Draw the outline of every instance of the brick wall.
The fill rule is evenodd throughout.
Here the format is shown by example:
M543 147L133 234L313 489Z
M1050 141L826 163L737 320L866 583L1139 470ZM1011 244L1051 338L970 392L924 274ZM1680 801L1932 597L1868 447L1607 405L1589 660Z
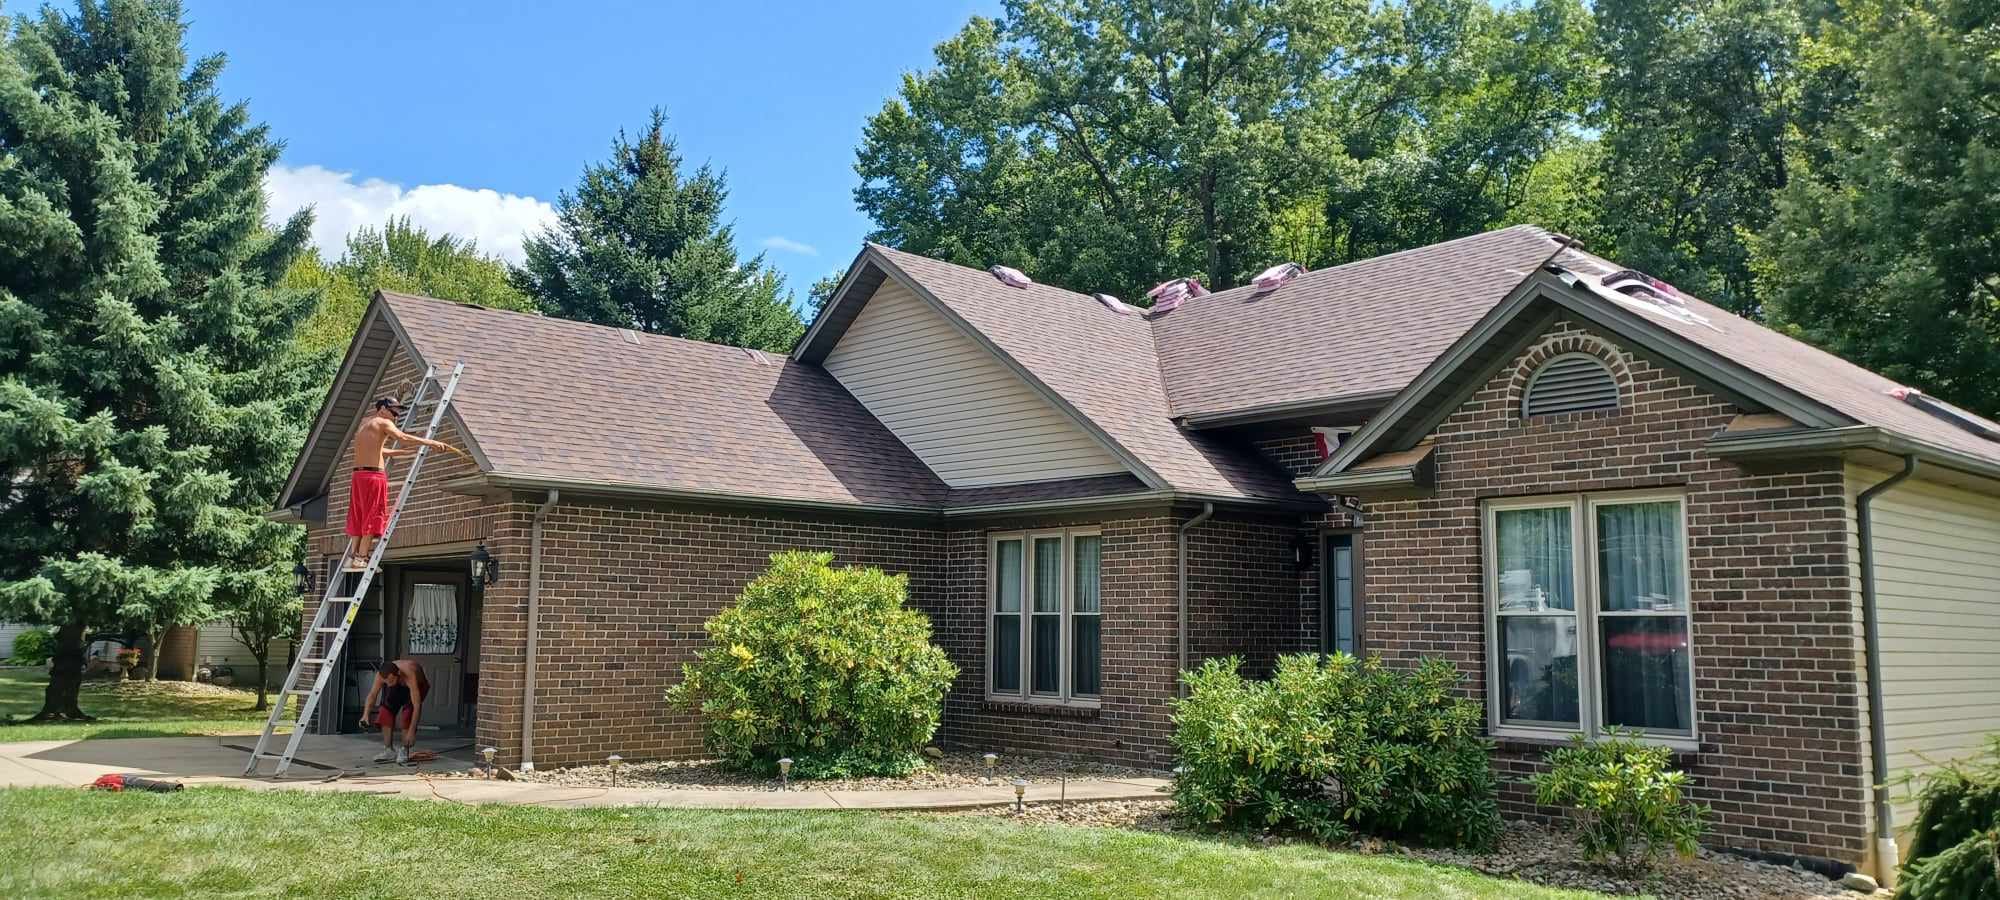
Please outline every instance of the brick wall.
M1800 462L1783 470L1751 472L1705 454L1701 446L1739 411L1676 373L1618 350L1614 341L1565 322L1493 378L1436 429L1439 483L1433 497L1369 503L1364 551L1370 649L1396 662L1441 655L1463 669L1470 694L1484 702L1487 635L1482 588L1480 501L1487 498L1669 486L1686 490L1697 726L1701 749L1679 760L1693 777L1692 798L1714 808L1713 842L1735 847L1840 860L1859 859L1865 844L1866 819L1858 677L1854 667L1841 468L1833 460ZM1519 420L1521 391L1537 363L1566 350L1590 352L1608 360L1622 385L1620 409ZM1534 770L1546 747L1503 744L1495 765L1508 783L1502 796L1511 814L1541 815L1514 781Z
M613 752L631 759L699 756L702 752L702 730L692 716L667 708L662 695L705 642L702 623L736 599L745 585L766 568L771 554L794 549L831 551L837 565L864 565L909 575L912 601L939 595L939 535L930 529L757 515L668 509L565 499L552 509L544 525L534 760L540 768L600 761ZM501 535L523 567L487 592L482 639L482 702L479 709L478 741L501 748L502 761L519 761L526 627L525 564L535 500L511 503Z
M1153 512L998 521L948 530L944 545L946 581L942 597L926 606L938 628L939 641L962 672L948 701L941 741L973 749L1093 758L1136 765L1164 765L1177 659L1177 517L1164 509ZM1100 585L1102 658L1101 702L1096 710L1049 708L986 700L987 557L989 535L1014 529L1095 526L1101 530Z
M1242 657L1244 673L1265 678L1272 672L1277 655L1317 649L1317 611L1307 607L1318 591L1301 589L1305 578L1294 564L1294 542L1312 534L1298 518L1232 518L1218 514L1189 533L1190 666L1199 666L1204 659L1235 654Z

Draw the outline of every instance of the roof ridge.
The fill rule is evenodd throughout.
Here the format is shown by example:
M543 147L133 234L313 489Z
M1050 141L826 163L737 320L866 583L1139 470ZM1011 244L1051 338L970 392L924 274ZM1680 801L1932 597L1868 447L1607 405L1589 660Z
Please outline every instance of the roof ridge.
M627 333L715 351L735 351L739 356L743 350L755 350L770 356L783 357L783 362L791 362L790 354L705 341L617 326L606 325L539 313L490 307L473 303L404 292L378 290L381 294L421 303L436 304L484 313L497 313L505 316L527 319L556 327L608 332L614 335ZM747 355L746 360L754 362Z
M1530 223L1521 223L1501 228L1478 232L1446 240L1345 262L1332 266L1308 271L1299 276L1298 281L1364 265L1378 264L1411 254L1435 252L1442 248L1513 232L1531 232L1549 241L1553 248L1558 249L1564 246L1548 236L1553 233L1547 228ZM1217 298L1231 298L1241 293L1254 291L1255 285L1247 283L1230 288L1212 291L1202 297L1190 298L1188 304L1204 301L1212 302Z

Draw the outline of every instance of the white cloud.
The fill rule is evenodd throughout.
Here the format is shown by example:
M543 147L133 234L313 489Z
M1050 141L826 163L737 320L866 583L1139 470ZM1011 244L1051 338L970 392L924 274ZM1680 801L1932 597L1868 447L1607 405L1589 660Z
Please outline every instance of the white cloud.
M782 236L773 236L765 238L760 245L766 249L775 250L810 256L819 256L819 251L815 246L801 242L792 240Z
M407 216L415 225L476 241L480 251L518 263L523 259L522 240L557 218L550 204L532 197L448 184L429 184L408 188L376 178L356 181L353 173L337 172L315 165L292 167L275 165L266 178L270 219L280 223L301 207L311 205L316 209L311 239L329 259L341 255L347 235L362 227L379 227L391 218Z

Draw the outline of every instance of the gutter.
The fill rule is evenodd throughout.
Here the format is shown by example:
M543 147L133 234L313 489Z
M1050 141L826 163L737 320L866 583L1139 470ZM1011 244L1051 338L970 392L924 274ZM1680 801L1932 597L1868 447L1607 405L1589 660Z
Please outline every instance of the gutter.
M537 675L540 582L544 523L548 514L560 498L559 490L552 488L547 491L546 500L533 512L531 529L528 594L527 600L522 732L521 741L521 771L533 771L533 732L535 716L535 690Z
M1855 502L1869 710L1871 775L1875 826L1875 864L1877 881L1885 887L1893 888L1899 864L1899 852L1894 835L1893 811L1887 782L1888 756L1886 742L1879 618L1875 579L1871 507L1873 499L1912 476L1918 468L1918 457L1913 453L1905 453L1900 471L1860 493Z
M1718 435L1706 442L1705 449L1724 457L1780 457L1811 452L1836 452L1850 450L1871 450L1902 457L1918 457L1941 467L2000 481L2000 462L1954 449L1915 439L1877 426L1854 425L1834 428L1789 430Z
M1188 569L1187 560L1189 531L1212 517L1215 507L1213 502L1204 502L1202 511L1179 526L1177 540L1178 589L1177 616L1178 668L1175 679L1180 696L1186 697L1186 686L1180 675L1188 670L1189 656L1188 599Z

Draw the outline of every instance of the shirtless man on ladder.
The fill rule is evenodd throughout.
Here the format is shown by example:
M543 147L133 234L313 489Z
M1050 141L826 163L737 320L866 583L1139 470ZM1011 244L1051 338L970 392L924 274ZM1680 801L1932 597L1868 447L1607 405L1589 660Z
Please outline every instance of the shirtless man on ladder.
M345 533L355 538L356 544L347 566L347 571L356 572L364 569L378 538L384 534L389 519L388 484L384 463L385 458L415 453L415 447L385 448L390 440L456 453L463 453L443 442L402 432L396 423L406 409L395 396L385 396L376 400L372 412L359 424L353 443L353 465Z

